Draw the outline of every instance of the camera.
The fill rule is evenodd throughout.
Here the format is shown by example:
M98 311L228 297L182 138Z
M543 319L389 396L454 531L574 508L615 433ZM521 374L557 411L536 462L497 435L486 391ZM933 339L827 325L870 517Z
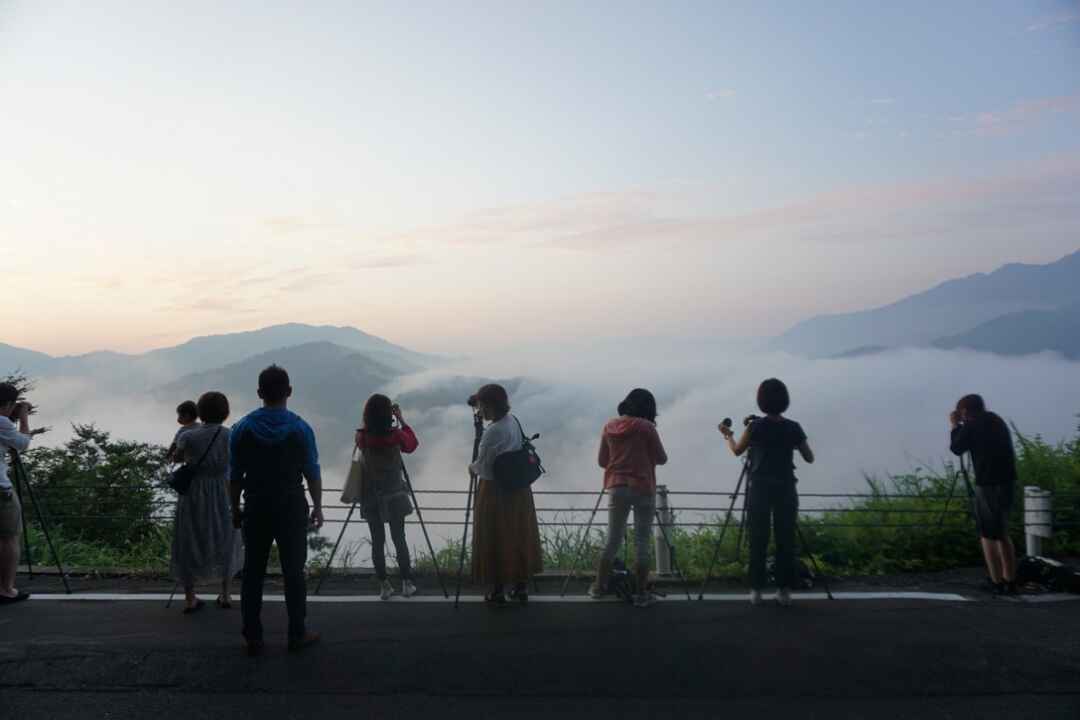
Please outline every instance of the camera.
M7 418L13 422L17 422L24 407L30 411L31 407L28 403L20 401L21 402L16 402Z
M467 401L467 405L473 408L478 408L478 398L477 394L473 394L468 397Z
M759 415L750 414L743 419L743 426L748 427L753 423L761 419ZM733 420L729 417L725 417L722 421L721 425L729 429L733 426Z

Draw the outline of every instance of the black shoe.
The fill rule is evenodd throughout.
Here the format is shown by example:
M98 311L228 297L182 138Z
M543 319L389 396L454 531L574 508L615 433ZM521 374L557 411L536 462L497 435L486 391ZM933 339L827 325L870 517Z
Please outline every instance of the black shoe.
M1015 580L1011 581L1004 582L1005 589L1004 594L1011 596L1015 596L1020 594L1020 589L1016 581Z
M319 642L320 638L319 633L312 631L307 631L304 636L297 638L293 638L288 641L288 651L292 653L299 652L304 649Z

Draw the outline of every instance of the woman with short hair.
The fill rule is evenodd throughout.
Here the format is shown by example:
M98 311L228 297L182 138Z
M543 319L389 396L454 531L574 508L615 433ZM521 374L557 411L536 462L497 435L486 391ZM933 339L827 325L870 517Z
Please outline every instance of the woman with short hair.
M783 416L791 404L787 386L780 379L771 378L762 382L757 393L757 405L766 416L749 421L741 438L736 442L731 428L724 424L719 427L733 453L738 457L749 450L749 488L746 500L749 520L751 603L758 606L761 602L761 591L766 583L766 557L770 533L770 519L774 527L775 541L775 572L778 591L776 599L781 606L791 605L791 589L795 580L794 567L798 499L793 459L796 448L807 463L814 463L814 455L807 442L807 437L800 424Z
M387 601L395 591L387 576L385 553L386 536L384 524L389 524L391 538L395 547L401 582L401 595L407 598L418 592L412 580L409 550L405 534L405 517L412 512L408 489L404 479L402 453L413 453L419 444L414 432L404 421L400 408L385 395L373 394L364 405L362 427L357 430L355 439L356 447L360 452L364 481L361 499L361 517L367 521L370 531L373 563L380 585L380 598ZM395 418L400 426L394 427Z
M229 429L223 425L231 410L226 396L219 392L206 392L196 402L201 423L179 435L176 441L176 459L197 469L188 491L178 497L171 554L171 572L185 591L185 615L203 609L204 602L196 596L195 587L198 578L221 577L221 591L216 601L217 606L224 609L232 608L231 579L242 565L243 552L240 532L234 528L229 493Z
M475 521L472 543L472 573L474 582L491 585L493 590L484 597L487 602L499 605L507 603L506 586L512 585L510 597L523 605L528 602L528 580L543 570L542 551L533 495L530 487L508 490L497 487L494 471L495 459L502 454L523 448L524 434L516 417L511 414L507 391L501 385L489 384L480 388L474 397L478 413L490 423L483 432L476 461L469 466L470 472L479 478L474 505Z
M656 466L667 463L667 456L656 428L657 407L655 397L647 390L637 387L617 407L618 417L608 420L603 429L598 458L599 466L604 469L604 487L608 496L608 534L606 544L598 564L596 580L589 589L589 596L599 600L607 591L606 583L611 574L613 561L623 540L629 514L633 509L634 517L637 587L634 603L636 607L647 607L655 602L655 595L647 589L649 548L652 523L655 512Z

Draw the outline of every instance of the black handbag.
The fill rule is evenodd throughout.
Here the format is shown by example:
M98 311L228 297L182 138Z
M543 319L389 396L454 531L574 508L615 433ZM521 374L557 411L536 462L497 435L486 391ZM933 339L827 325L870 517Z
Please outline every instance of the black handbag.
M179 495L185 495L189 490L198 470L210 451L214 446L222 428L219 427L206 449L198 461L194 465L184 464L172 472L169 477L167 484Z
M519 420L515 417L522 439L522 446L519 450L502 453L495 458L493 468L497 489L505 491L514 491L529 487L545 472L540 459L530 439L525 435Z

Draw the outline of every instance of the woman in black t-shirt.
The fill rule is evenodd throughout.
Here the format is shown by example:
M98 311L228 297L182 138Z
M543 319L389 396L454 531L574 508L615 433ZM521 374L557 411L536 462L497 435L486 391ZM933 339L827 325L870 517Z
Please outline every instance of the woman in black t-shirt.
M796 448L808 464L815 460L800 423L782 417L790 403L789 393L783 382L774 378L765 380L758 389L757 404L765 416L748 424L741 438L736 442L730 428L724 424L719 427L734 455L739 456L750 450L747 504L750 545L751 604L758 605L761 601L761 591L766 582L765 563L770 531L770 519L775 529L777 602L785 607L791 604L790 590L794 580L794 544L798 505L793 459Z

